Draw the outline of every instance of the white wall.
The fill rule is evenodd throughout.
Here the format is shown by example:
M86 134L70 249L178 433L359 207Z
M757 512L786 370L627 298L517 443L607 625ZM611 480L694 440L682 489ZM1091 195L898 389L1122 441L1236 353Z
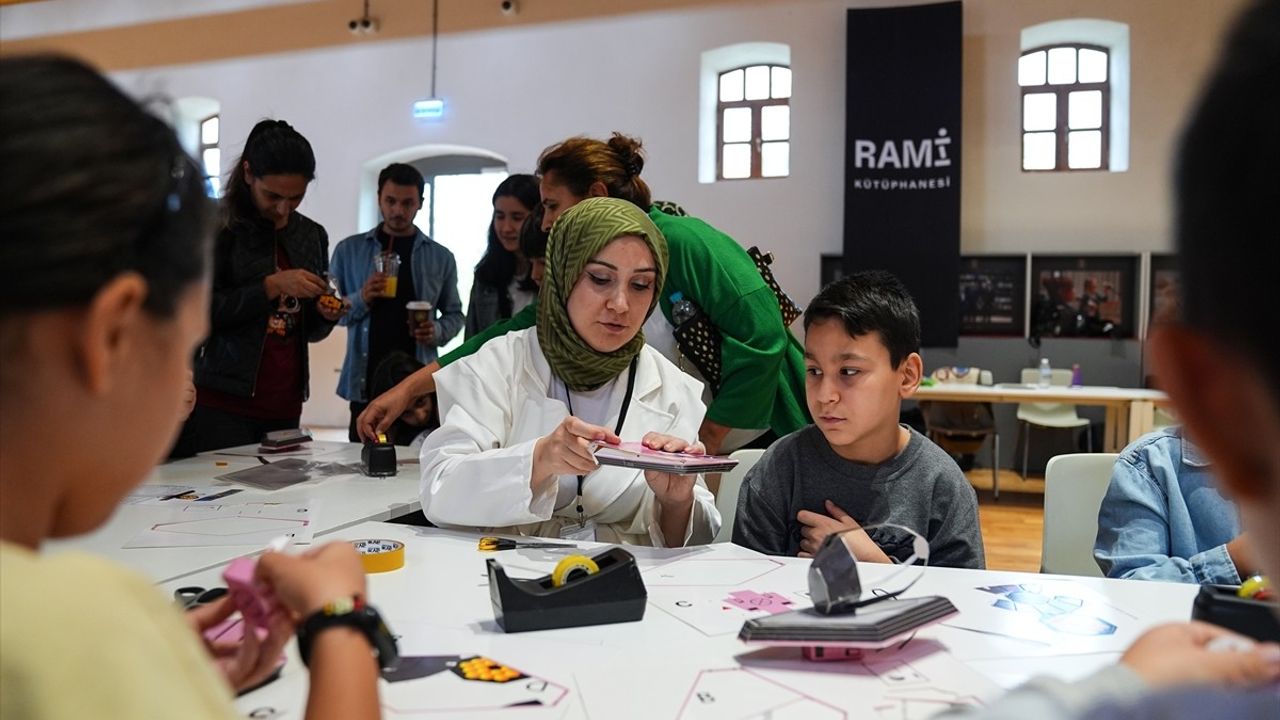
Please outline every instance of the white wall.
M115 79L132 92L211 96L222 104L224 163L231 163L251 125L264 116L284 117L308 136L318 153L318 177L301 209L338 237L355 232L362 165L371 158L409 146L436 143L476 146L511 159L511 172L530 171L541 148L577 132L602 136L615 129L641 136L650 155L643 174L659 199L674 200L741 241L774 250L778 280L802 303L818 290L819 255L842 249L843 158L846 7L903 3L797 0L764 6L720 7L445 36L440 41L439 93L449 102L445 121L422 125L411 118L410 104L428 95L430 41L419 39L121 73ZM1227 20L1243 1L1143 0L966 0L965 5L962 245L964 252L1068 252L1165 250L1168 246L1168 179L1171 143ZM1063 17L1099 17L1131 24L1132 125L1130 170L1122 173L1021 173L1016 65L1021 28ZM748 182L698 183L698 104L700 53L712 48L750 41L784 42L792 47L793 87L791 178Z

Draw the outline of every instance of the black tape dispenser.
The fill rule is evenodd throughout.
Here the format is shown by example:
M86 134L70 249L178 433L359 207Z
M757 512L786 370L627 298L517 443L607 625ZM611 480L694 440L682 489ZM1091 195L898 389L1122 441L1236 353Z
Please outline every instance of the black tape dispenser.
M643 618L647 601L647 593L634 557L619 546L592 557L571 554L562 559L551 574L536 579L511 579L496 560L488 559L487 565L491 598L497 623L508 633L637 621Z
M388 442L385 435L379 434L377 442L366 443L362 449L361 456L361 468L365 475L376 477L386 477L396 475L398 470L395 446Z

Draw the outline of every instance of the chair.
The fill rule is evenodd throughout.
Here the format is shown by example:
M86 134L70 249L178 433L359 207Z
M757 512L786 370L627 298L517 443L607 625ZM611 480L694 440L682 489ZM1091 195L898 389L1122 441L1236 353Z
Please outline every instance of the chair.
M1097 534L1099 509L1108 487L1118 453L1061 455L1051 458L1046 468L1041 572L1096 577L1104 577L1093 556L1093 549Z
M935 402L921 401L919 405L926 427L927 435L942 448L951 454L976 454L989 435L993 438L991 454L992 486L994 499L999 499L999 439L991 403L967 402ZM933 378L942 383L975 384L992 385L991 372L976 368L942 367L932 373Z
M1152 430L1159 430L1168 427L1180 424L1180 422L1173 410L1170 408L1161 407L1157 406L1154 410L1153 415L1153 423Z
M1019 422L1019 435L1017 443L1023 445L1022 478L1027 479L1027 473L1031 428L1035 426L1053 429L1074 429L1082 427L1086 428L1087 451L1092 453L1092 432L1088 430L1091 422L1078 416L1075 404L1059 403L1019 403L1017 410L1017 418ZM1051 371L1050 385L1066 387L1070 385L1072 378L1072 371L1064 369L1056 369ZM1039 382L1040 373L1039 369L1027 368L1021 371L1021 382L1026 385L1035 385Z
M738 461L738 465L731 470L722 474L716 500L716 506L721 516L722 524L713 542L730 542L732 538L733 526L737 508L741 485L747 473L759 460L764 453L765 449L742 449L731 453L730 457Z

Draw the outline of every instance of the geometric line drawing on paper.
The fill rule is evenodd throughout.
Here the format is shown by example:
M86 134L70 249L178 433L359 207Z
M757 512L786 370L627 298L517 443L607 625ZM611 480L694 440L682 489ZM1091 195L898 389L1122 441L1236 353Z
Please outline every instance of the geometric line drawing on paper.
M848 716L844 711L806 694L743 667L700 671L683 703L679 716L680 720L764 719L777 720L844 720Z
M152 530L163 532L224 537L266 532L295 533L308 525L309 521L305 519L273 518L252 516L242 517L229 518L210 518L159 523L152 526Z
M744 558L740 559L703 560L697 559L680 560L650 569L642 574L646 586L685 587L739 586L756 580L782 567L783 563L766 558Z
M1079 597L1068 595L1055 595L1042 592L1040 585L1032 583L1013 585L1000 585L981 587L977 589L999 596L991 605L1000 609L1036 617L1041 624L1057 632L1071 635L1088 636L1114 635L1117 629L1116 625L1106 620L1081 612L1085 601Z
M867 670L876 675L887 685L894 688L927 685L930 679L907 663L893 660L868 661L864 659L862 663Z
M951 708L966 707L980 707L984 705L978 697L933 688L920 688L892 692L885 695L881 702L874 706L876 720L925 720Z

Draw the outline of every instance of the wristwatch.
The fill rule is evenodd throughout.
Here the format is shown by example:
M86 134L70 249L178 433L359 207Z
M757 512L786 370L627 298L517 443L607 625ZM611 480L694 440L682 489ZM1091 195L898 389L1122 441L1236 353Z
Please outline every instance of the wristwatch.
M323 608L310 615L297 629L297 639L302 662L309 667L312 645L316 636L328 628L337 627L349 627L360 631L369 641L380 668L391 669L395 667L399 658L397 642L376 609L366 603L360 594L349 598L341 598L326 604Z

